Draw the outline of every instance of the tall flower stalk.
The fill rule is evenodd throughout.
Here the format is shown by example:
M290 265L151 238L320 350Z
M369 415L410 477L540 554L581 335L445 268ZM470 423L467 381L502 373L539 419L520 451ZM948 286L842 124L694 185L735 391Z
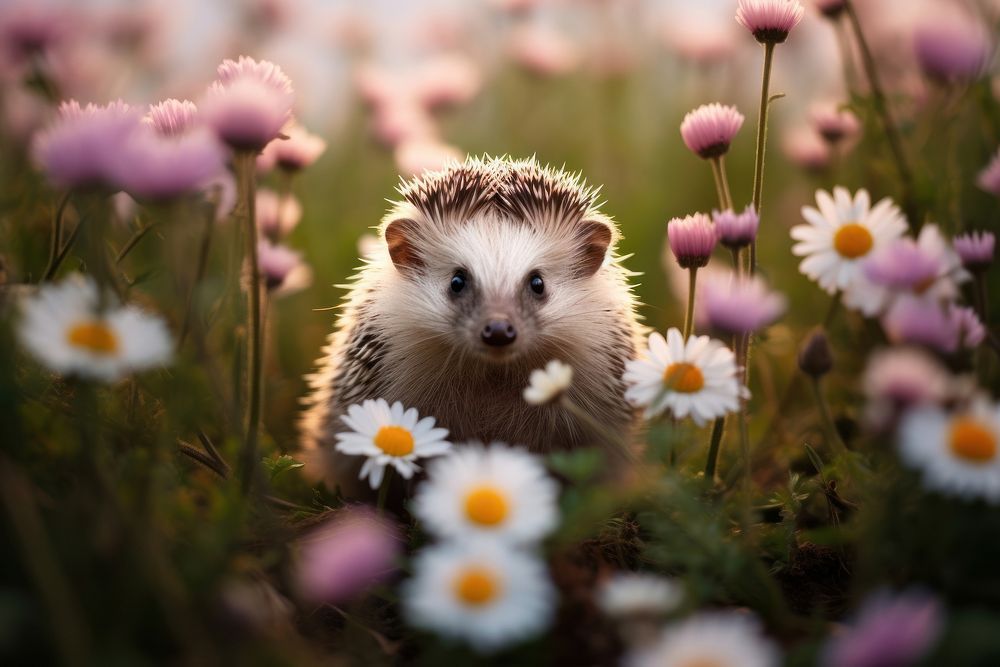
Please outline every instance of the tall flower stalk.
M761 216L762 204L763 172L765 160L771 74L775 44L767 41L764 45L764 58L761 85L761 90L757 130L752 197L752 205L757 215ZM756 271L757 255L756 248L757 248L756 240L750 245L749 271L752 275Z
M262 354L261 287L257 253L256 196L256 154L250 151L240 151L234 158L238 190L238 200L244 226L243 234L245 243L247 308L247 344L246 375L247 379L245 419L245 438L240 467L243 488L245 492L251 488L256 464L260 424L262 367Z
M710 162L721 212L715 219L732 213L732 197L725 168L724 157L744 121L744 116L734 107L714 103L699 107L686 115L681 124L680 131L685 144L697 156ZM714 479L716 465L724 431L724 417L719 417L714 422L704 477L710 481ZM694 307L696 292L696 267L689 269L689 293L684 328L684 339L689 338L693 331ZM733 246L732 251L737 272L740 262L739 246ZM718 238L720 227L713 223L713 230ZM681 257L675 250L675 255L681 262ZM674 248L674 242L672 238L670 247Z
M911 225L917 224L918 219L915 198L913 173L905 154L900 133L887 102L874 58L864 34L861 23L851 0L844 0L844 8L852 31L859 48L862 63L871 93L874 109L882 124L903 188L903 206Z
M804 9L798 0L739 0L736 16L736 20L747 29L764 48L764 53L758 121L752 200L752 205L759 217L762 207L763 173L765 158L771 75L775 48L779 44L784 43L790 32L801 20L804 14ZM752 275L756 270L756 240L750 245L749 271Z
M257 250L256 191L256 156L272 141L278 138L284 125L290 119L294 96L291 82L279 67L270 62L241 57L236 61L226 60L218 68L218 78L209 89L201 106L201 114L219 139L234 151L233 163L236 174L239 214L243 224L246 269L247 309L247 332L245 438L240 460L240 469L243 493L248 493L252 487L257 468L262 383L262 296Z

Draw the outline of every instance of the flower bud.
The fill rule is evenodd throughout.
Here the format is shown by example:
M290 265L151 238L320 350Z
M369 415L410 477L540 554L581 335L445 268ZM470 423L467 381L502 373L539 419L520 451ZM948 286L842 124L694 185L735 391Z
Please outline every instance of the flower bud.
M802 371L813 378L818 379L830 371L833 365L833 357L825 331L822 327L817 327L808 336L800 348L798 358L798 365Z

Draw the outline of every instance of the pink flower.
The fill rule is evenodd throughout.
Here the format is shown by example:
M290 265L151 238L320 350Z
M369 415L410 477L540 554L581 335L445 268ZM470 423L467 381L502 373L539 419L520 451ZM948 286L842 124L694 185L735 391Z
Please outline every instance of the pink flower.
M995 248L995 236L992 232L984 231L977 231L954 237L953 244L965 268L973 272L980 272L985 270L992 264Z
M863 268L866 277L875 284L896 290L922 291L937 279L943 267L938 257L926 252L911 238L900 238L873 252L871 256L864 261Z
M787 300L780 294L770 291L763 280L757 277L748 278L731 275L727 277L717 276L708 276L696 302L696 320L700 327L706 327L720 335L743 334L761 329L776 321L786 310Z
M952 382L949 372L934 358L917 348L891 347L873 353L868 360L862 379L863 390L867 398L866 418L869 423L879 429L890 429L908 407L932 404L942 404L950 394Z
M527 14L541 3L541 0L489 0L489 4L497 9L511 14L518 15Z
M316 603L340 603L355 597L367 589L391 576L398 569L395 562L401 553L402 543L398 530L394 525L363 509L346 509L300 542L299 557L295 573L296 587L302 597Z
M166 136L175 136L183 134L198 123L198 111L195 104L187 100L182 101L171 98L150 106L149 111L144 119L160 134Z
M478 68L472 60L464 56L453 54L438 56L424 63L416 72L410 82L411 91L418 103L430 110L461 105L469 102L477 95L482 86L482 76Z
M826 667L904 667L918 663L941 635L943 623L943 608L939 601L927 593L912 591L899 594L880 592L868 599L846 631L833 637L828 643L823 654L822 664Z
M690 12L677 9L665 16L663 26L660 31L666 47L679 57L698 65L709 66L726 62L732 58L736 50L734 35L737 27L722 23L712 18L696 18L691 16Z
M922 227L917 239L901 238L892 241L875 250L863 260L862 267L863 279L848 287L844 294L844 303L850 307L859 309L866 315L871 316L883 311L901 294L906 293L941 301L951 301L959 297L959 285L969 279L968 273L963 270L959 257L935 224L927 224Z
M977 185L983 190L996 196L1000 197L1000 149L985 168L979 174L977 180Z
M831 152L828 144L811 128L801 127L786 132L782 138L781 147L787 159L798 166L810 172L821 172L829 166L831 158Z
M749 204L744 211L738 214L730 209L721 212L713 210L713 219L718 237L720 243L730 249L737 250L751 244L756 237L759 225L759 217Z
M66 11L70 8L39 0L27 0L22 2L6 4L0 17L0 59L6 60L16 65L23 64L38 54L42 54L64 42L73 35L74 20Z
M688 149L704 159L718 158L728 152L731 142L743 124L745 118L735 107L712 103L698 108L686 114L680 126L682 138Z
M366 63L357 67L354 73L354 84L363 103L368 107L377 108L391 102L399 96L399 89L403 84L394 73L375 63Z
M397 168L400 174L405 177L410 177L419 175L426 171L435 171L443 168L451 162L463 160L464 156L458 149L445 143L431 139L414 139L399 144L394 151L394 156Z
M830 144L837 144L843 140L852 138L860 132L860 123L856 115L848 109L841 109L831 105L823 105L814 108L811 115L813 124L818 134Z
M372 122L372 129L377 141L388 147L394 147L404 142L419 139L430 139L436 137L437 133L433 120L426 109L409 99L401 98L376 107Z
M987 331L984 325L975 311L969 307L959 307L953 305L950 313L955 325L961 345L968 349L973 349L979 346L985 339Z
M697 213L683 218L674 218L668 222L667 232L670 248L680 266L686 269L703 267L707 264L717 242L716 232L711 220L706 214Z
M976 25L964 21L960 22L953 19L948 21L938 21L930 22L918 28L914 36L914 43L917 59L922 69L930 78L945 82L957 82L973 80L981 75L992 53L992 47L988 35Z
M117 153L114 170L117 181L125 191L137 199L166 200L203 188L224 170L228 153L208 128L200 126L176 136L165 136L158 133L151 124L143 124L129 135Z
M755 36L757 42L776 44L784 42L790 32L801 20L804 14L804 7L796 0L739 0L735 19Z
M814 4L818 10L826 17L830 19L838 19L845 9L846 4L844 0L814 0Z
M530 73L545 77L554 77L567 74L577 67L580 60L578 50L570 40L554 30L540 25L524 25L511 34L509 44L509 53L515 62Z
M292 194L280 196L272 190L264 188L258 188L256 195L256 217L258 230L261 235L275 242L287 236L298 224L302 215L302 206Z
M326 141L321 137L311 134L298 123L293 122L283 127L282 134L287 135L286 139L278 138L268 143L257 159L257 167L259 171L266 172L276 166L286 172L296 172L313 164L326 149L327 145Z
M905 343L922 345L946 354L956 353L960 347L973 348L979 345L985 337L985 329L974 312L968 308L910 295L904 295L897 298L882 319L882 325L889 339L895 343Z
M333 42L340 49L353 53L359 53L367 50L374 40L373 28L371 19L361 6L345 5L336 9L330 21L330 32L333 38Z
M250 58L242 57L237 61L226 60L218 67L218 80L212 84L202 105L202 113L209 126L213 128L222 141L237 150L259 151L277 136L290 117L294 96L291 83L279 67L267 61L258 62Z
M33 158L56 186L67 188L100 188L115 191L119 189L117 165L121 148L125 141L140 125L140 115L121 100L99 107L92 104L82 107L74 100L60 104L57 122L35 136L32 147Z
M303 261L301 253L292 250L286 246L273 244L261 238L258 242L258 270L267 290L275 296L281 296L293 293L306 288L312 284L312 269Z

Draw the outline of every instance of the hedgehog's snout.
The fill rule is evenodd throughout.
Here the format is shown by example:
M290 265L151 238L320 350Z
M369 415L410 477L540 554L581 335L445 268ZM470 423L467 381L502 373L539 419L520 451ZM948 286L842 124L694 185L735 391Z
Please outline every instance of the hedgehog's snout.
M517 334L516 328L510 320L504 319L490 319L483 328L481 332L481 339L487 345L494 347L503 347L511 344L516 340Z

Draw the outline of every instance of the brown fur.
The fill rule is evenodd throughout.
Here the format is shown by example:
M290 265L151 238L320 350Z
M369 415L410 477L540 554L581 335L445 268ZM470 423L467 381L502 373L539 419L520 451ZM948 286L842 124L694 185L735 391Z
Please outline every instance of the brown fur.
M569 398L626 442L635 422L635 411L624 401L622 376L625 361L635 357L642 331L635 314L635 301L614 247L619 235L613 222L598 211L595 192L567 173L539 165L535 160L471 159L402 185L403 200L394 205L379 228L384 245L355 276L341 314L314 375L301 424L308 469L353 496L364 493L356 478L360 460L351 460L333 451L334 434L345 427L339 419L349 405L376 398L400 402L438 420L456 444L471 439L519 444L540 452L602 443L601 438L559 405L537 407L525 403L522 394L531 371L556 358L575 368ZM478 338L484 318L499 313L517 324L518 338L511 351L488 349ZM472 284L460 300L447 292L455 269L468 270ZM545 280L545 296L536 298L526 289L526 276L538 270ZM612 466L620 468L630 453L603 440Z

